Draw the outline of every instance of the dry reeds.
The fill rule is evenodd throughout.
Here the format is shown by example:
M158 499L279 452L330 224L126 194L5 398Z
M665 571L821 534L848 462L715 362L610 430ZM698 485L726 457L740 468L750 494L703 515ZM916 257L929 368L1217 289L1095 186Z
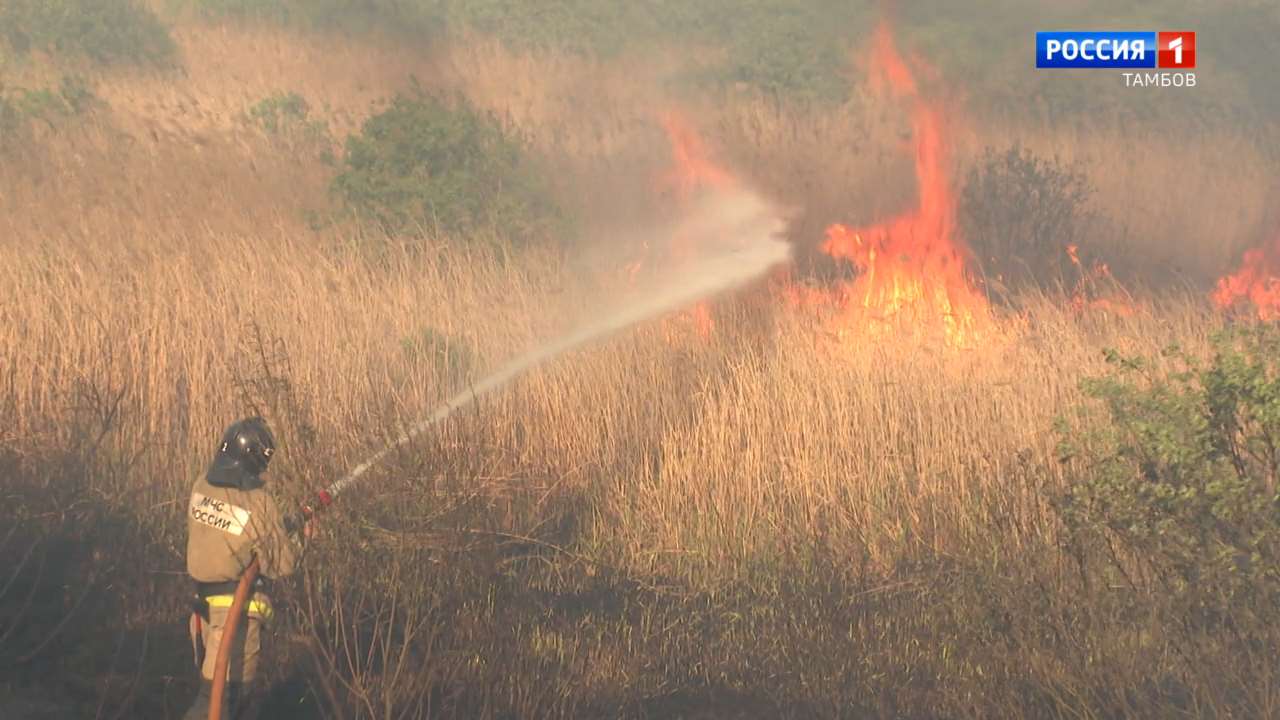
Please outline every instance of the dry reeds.
M1075 310L1055 294L1024 298L1019 312L997 310L1000 335L971 351L837 332L758 287L715 306L716 329L704 339L678 316L654 321L532 372L391 459L336 517L307 580L308 609L294 618L319 665L314 683L331 713L386 718L422 710L472 716L671 714L683 707L749 707L779 715L996 716L1170 712L1230 699L1222 684L1196 675L1160 619L1113 619L1106 601L1084 596L1047 500L1064 483L1052 421L1081 400L1077 381L1101 368L1103 347L1151 356L1170 343L1198 353L1221 322L1198 293L1181 289L1145 299L1130 317ZM439 240L399 246L343 226L313 233L297 211L325 206L326 169L316 160L285 155L236 117L259 96L299 90L341 134L421 68L450 67L393 53L333 52L323 39L192 25L176 34L190 66L188 79L106 78L98 88L110 109L67 135L47 136L0 167L0 445L2 466L118 504L173 568L180 568L181 503L224 423L253 410L267 413L285 446L272 474L294 495L325 484L463 384L538 341L568 329L614 288L598 262ZM1204 136L1189 154L1200 178L1192 186L1158 179L1181 171L1157 142L1117 132L1067 136L1007 129L977 131L964 148L1010 141L1082 161L1099 189L1098 206L1142 252L1206 268L1224 263L1265 214L1269 170L1237 135ZM548 155L568 154L566 188L605 176L622 178L581 192L642 216L651 177L662 160L649 91L629 99L622 69L573 60L539 61L487 45L456 49L454 75L423 81L473 92ZM788 203L813 199L813 225L892 212L912 191L892 113L884 108L793 109L744 98L692 105L736 169ZM467 348L475 362L459 377L441 363L423 334ZM92 446L77 474L21 458ZM464 538L441 550L421 538Z

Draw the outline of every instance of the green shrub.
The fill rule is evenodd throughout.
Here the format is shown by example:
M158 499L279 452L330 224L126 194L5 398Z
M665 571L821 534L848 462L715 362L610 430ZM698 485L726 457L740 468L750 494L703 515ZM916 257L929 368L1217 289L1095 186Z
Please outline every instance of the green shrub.
M0 38L15 53L24 54L32 50L44 51L60 56L79 56L101 63L159 64L172 60L174 45L166 27L148 7L138 0L4 0L0 5Z
M1085 175L1079 170L1055 160L1046 160L1017 145L1003 152L988 148L968 173L962 189L959 216L961 230L988 277L1014 289L1040 284L1064 284L1078 269L1072 266L1067 247L1082 244L1090 217L1087 205L1092 189Z
M71 117L83 114L97 102L97 98L82 77L77 75L67 75L62 78L57 88L19 89L15 91L16 104L20 112L28 117L41 119L49 122L59 117Z
M247 122L259 129L274 141L282 144L287 152L317 156L324 163L331 166L335 164L334 143L327 123L323 120L312 117L309 103L300 95L294 92L280 93L264 98L249 108L245 117Z
M62 78L58 87L22 88L6 88L0 85L0 143L19 136L21 130L27 127L29 122L35 120L53 126L64 120L80 116L88 112L99 100L81 76L67 75Z
M300 143L313 149L318 145L321 158L329 165L333 162L332 140L327 123L311 116L311 106L302 96L294 92L287 92L266 97L249 108L246 114L247 121L271 137L292 144Z
M66 114L75 115L83 114L100 101L82 75L64 75L60 81L58 92L59 99L66 110Z
M510 240L523 241L547 235L559 227L559 212L537 182L536 175L518 143L506 136L494 120L473 110L461 100L451 105L419 92L412 96L397 96L387 110L367 120L360 134L348 138L343 171L336 177L332 188L347 208L391 234L409 234L426 231L460 234L493 229Z
M305 98L294 92L271 95L253 105L247 113L253 123L270 133L277 133L307 122L310 108Z
M1087 414L1084 429L1065 432L1062 450L1079 472L1058 505L1069 544L1081 558L1094 557L1130 587L1160 597L1184 628L1213 632L1269 622L1280 597L1280 328L1266 325L1223 333L1215 341L1215 353L1207 365L1170 350L1175 370L1158 374L1150 362L1109 353L1112 372L1084 383L1084 391L1105 406L1105 418Z

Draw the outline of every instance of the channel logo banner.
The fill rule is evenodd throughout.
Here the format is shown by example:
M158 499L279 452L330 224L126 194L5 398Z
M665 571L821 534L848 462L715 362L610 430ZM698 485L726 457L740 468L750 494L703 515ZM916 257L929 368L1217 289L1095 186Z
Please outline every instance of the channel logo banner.
M1155 68L1190 69L1195 67L1195 33L1188 31L1169 32L1141 31L1042 31L1036 33L1036 68L1127 69Z
M1103 31L1048 31L1036 33L1036 68L1155 68L1157 57L1157 32Z

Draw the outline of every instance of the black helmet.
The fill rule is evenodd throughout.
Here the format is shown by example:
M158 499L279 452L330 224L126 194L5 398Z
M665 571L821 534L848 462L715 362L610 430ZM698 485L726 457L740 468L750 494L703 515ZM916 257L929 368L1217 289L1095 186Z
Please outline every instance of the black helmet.
M223 435L221 443L207 474L208 481L215 486L229 486L247 490L261 485L260 474L265 471L275 450L274 439L262 417L255 416L237 421L228 427Z

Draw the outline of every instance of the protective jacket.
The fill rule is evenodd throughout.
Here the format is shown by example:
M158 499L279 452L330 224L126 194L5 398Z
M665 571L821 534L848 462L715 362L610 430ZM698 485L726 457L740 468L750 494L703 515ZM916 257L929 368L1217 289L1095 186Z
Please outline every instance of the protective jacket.
M255 554L259 559L261 576L271 579L286 577L295 571L303 548L287 529L285 519L275 501L260 485L213 485L206 476L196 480L190 498L187 515L188 534L187 565L189 575L200 584L236 582Z

